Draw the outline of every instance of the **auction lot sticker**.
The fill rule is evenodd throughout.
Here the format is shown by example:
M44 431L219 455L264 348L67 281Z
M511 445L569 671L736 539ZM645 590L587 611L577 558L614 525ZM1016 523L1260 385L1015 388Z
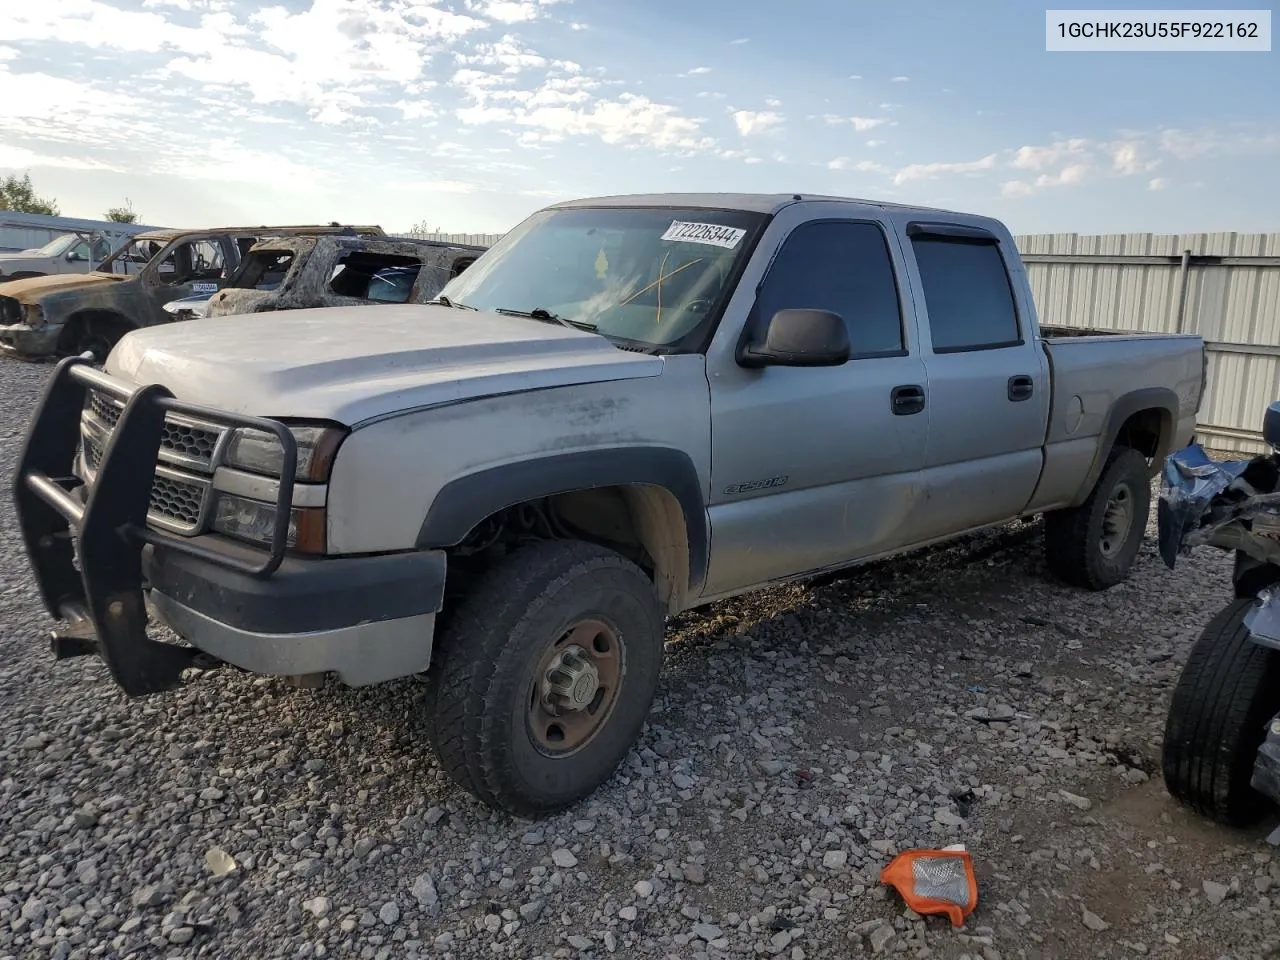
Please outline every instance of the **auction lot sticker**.
M686 242L707 244L731 249L737 246L745 235L745 229L706 223L673 221L660 239L666 241Z

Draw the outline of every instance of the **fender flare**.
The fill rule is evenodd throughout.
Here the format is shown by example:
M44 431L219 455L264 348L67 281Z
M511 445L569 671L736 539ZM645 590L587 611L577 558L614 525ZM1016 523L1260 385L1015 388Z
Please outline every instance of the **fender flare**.
M1172 389L1165 387L1151 387L1135 390L1122 395L1115 400L1108 412L1099 435L1099 441L1086 479L1070 506L1078 506L1089 496L1103 469L1124 423L1134 414L1147 409L1157 409L1167 414L1169 418L1167 429L1162 426L1153 463L1153 474L1159 470L1162 462L1172 451L1172 445L1178 422L1180 405L1178 396Z
M635 447L571 452L515 462L485 469L448 481L434 499L419 530L416 543L419 549L436 549L456 545L484 518L515 504L544 497L610 486L649 485L663 488L679 502L685 525L689 552L689 595L698 596L706 579L709 552L709 528L702 488L692 459L683 451L666 447Z

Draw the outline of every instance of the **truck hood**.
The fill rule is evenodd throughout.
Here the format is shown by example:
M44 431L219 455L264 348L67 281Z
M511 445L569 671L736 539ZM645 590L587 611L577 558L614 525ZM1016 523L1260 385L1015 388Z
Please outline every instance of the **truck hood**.
M160 383L184 400L246 415L332 420L349 426L403 412L465 400L529 390L659 375L663 368L662 358L620 350L602 336L530 319L430 305L373 305L311 309L202 319L141 329L126 335L108 357L106 372L136 384Z
M41 296L50 292L110 283L117 279L107 274L89 273L42 276L0 283L0 295L8 296L24 302L34 302Z

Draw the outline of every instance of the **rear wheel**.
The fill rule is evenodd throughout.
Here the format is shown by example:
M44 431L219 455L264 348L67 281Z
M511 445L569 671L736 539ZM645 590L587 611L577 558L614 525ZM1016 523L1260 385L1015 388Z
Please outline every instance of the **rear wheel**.
M580 541L544 541L523 546L494 566L471 588L440 633L428 676L427 733L445 770L453 780L487 804L519 816L536 816L564 808L588 795L609 778L639 734L655 694L662 657L664 614L651 581L637 565L604 547Z
M1110 454L1090 496L1078 507L1049 512L1045 516L1046 564L1055 576L1070 584L1092 590L1105 590L1128 577L1142 542L1149 514L1150 492L1147 460L1141 453L1130 448L1117 447Z
M1280 709L1280 652L1252 644L1243 621L1254 600L1235 599L1212 620L1194 644L1171 699L1163 746L1163 772L1167 788L1177 800L1216 822L1242 827L1257 822L1272 809L1269 800L1250 786L1255 756L1266 736L1266 724Z

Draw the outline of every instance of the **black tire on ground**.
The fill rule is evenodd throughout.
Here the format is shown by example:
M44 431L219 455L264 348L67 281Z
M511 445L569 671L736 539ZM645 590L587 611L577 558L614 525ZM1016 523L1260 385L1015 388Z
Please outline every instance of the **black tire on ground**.
M1045 540L1046 562L1051 573L1067 583L1090 590L1107 589L1127 578L1142 542L1150 509L1150 485L1148 462L1140 452L1127 447L1117 447L1112 450L1089 497L1077 507L1045 513Z
M640 733L655 694L663 655L664 612L650 578L635 564L606 548L580 541L542 541L523 546L492 567L468 591L438 636L427 683L427 732L441 764L455 782L487 804L521 817L533 817L568 807L588 795L611 776ZM598 686L582 678L576 671L594 671Z
M1163 748L1163 772L1166 786L1175 799L1214 821L1231 826L1247 826L1258 821L1272 809L1269 800L1250 786L1255 753L1265 738L1267 722L1280 710L1280 653L1251 643L1243 621L1253 599L1236 599L1215 616L1193 646L1172 697L1166 724Z

